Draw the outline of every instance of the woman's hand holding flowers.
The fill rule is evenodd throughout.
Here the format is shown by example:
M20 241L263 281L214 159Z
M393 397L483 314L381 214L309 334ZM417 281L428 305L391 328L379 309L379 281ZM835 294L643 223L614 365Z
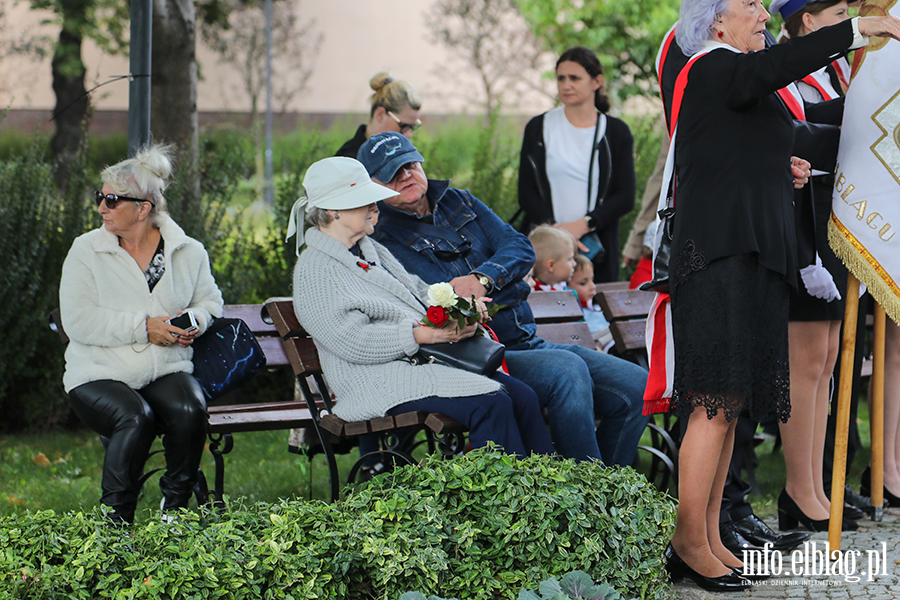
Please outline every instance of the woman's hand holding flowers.
M417 343L422 344L454 342L470 337L476 332L478 324L486 322L501 308L496 305L486 306L491 299L487 297L465 299L457 295L449 282L442 282L430 286L428 290L428 301L430 305L421 323L424 327L414 328L414 337Z

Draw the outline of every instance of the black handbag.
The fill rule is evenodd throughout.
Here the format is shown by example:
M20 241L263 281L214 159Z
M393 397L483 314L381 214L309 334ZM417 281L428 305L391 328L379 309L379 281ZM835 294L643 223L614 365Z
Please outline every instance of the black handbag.
M658 246L652 262L652 279L639 286L639 290L665 293L669 293L669 268L673 235L675 209L672 205L658 212L662 224L657 233L660 237L656 244Z
M219 318L214 320L204 334L196 339L192 345L194 369L193 374L200 384L208 401L217 398L236 387L266 366L265 354L248 326L243 320L236 318Z
M420 349L411 359L412 364L432 364L436 363L487 376L492 375L502 364L505 354L505 346L485 336L477 334L455 343L421 344Z

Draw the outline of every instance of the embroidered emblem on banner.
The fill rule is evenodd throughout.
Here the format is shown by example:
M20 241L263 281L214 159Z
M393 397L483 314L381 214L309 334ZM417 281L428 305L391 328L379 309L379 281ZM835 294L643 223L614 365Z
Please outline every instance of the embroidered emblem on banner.
M872 151L883 165L892 175L899 185L900 183L900 90L890 98L891 99L872 115L872 119L881 130L883 135L870 147Z

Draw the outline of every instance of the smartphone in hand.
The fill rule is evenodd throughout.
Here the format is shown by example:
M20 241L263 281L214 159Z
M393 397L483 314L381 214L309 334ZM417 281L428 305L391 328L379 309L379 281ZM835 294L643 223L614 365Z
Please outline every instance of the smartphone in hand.
M198 329L198 324L192 311L187 311L166 321L172 325L180 328L189 333Z

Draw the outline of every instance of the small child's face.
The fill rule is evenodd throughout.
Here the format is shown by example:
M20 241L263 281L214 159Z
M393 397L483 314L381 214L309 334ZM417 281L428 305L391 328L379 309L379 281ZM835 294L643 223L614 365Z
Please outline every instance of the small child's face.
M573 250L570 254L565 255L558 260L552 262L552 266L548 266L548 271L545 275L544 283L551 285L567 282L572 277L576 264Z
M596 292L596 285L593 281L593 268L591 264L574 272L571 279L568 283L568 286L576 291L579 300L582 305L589 305Z

